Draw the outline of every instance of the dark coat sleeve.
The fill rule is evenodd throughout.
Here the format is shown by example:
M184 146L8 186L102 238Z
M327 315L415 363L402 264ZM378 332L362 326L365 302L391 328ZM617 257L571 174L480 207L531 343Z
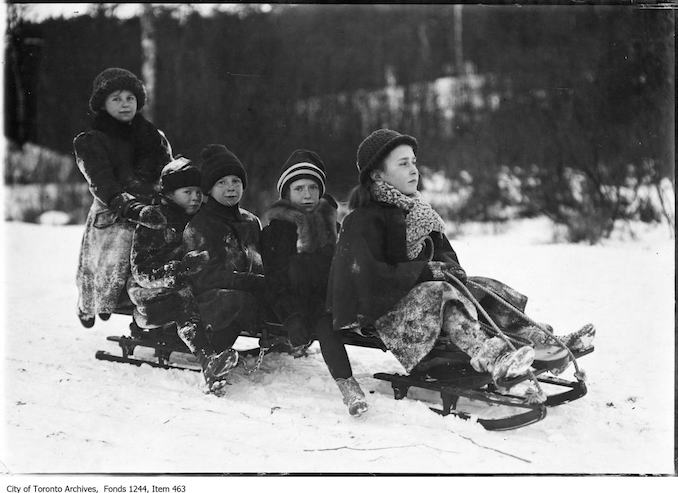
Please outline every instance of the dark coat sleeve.
M92 130L79 134L73 141L77 165L87 180L91 193L107 206L112 198L123 191L123 186L115 176L113 163L105 142L106 137L99 131Z
M458 256L457 255L446 236L444 234L437 232L433 232L431 236L434 244L434 251L433 260L443 262L452 262L459 264Z
M165 230L157 230L148 228L142 225L138 225L134 233L130 258L132 275L137 283L144 288L175 288L180 281L179 276L181 265L180 260L183 256L184 250L180 242L173 248L169 248L165 240Z
M292 315L301 313L302 309L292 287L290 276L290 268L293 258L297 253L297 236L296 225L285 221L274 220L263 229L261 242L262 246L262 258L264 266L267 295L274 311L279 318L283 321Z
M342 226L335 256L332 264L328 289L328 308L333 314L333 327L337 330L357 322L362 326L368 326L388 311L417 284L423 270L428 264L424 261L404 261L387 262L388 254L396 255L396 250L400 248L393 242L404 243L404 229L401 238L394 234L387 218L381 213L365 213L358 210L346 217Z

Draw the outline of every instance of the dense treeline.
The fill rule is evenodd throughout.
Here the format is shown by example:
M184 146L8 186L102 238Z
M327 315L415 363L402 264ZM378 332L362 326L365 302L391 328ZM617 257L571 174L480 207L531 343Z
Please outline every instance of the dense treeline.
M420 162L473 190L461 209L448 211L459 218L497 219L496 210L516 205L523 215L541 210L566 225L594 217L594 236L607 235L611 220L634 214L625 190L673 176L674 15L669 10L610 7L462 7L462 33L455 32L455 6L278 6L266 13L251 9L202 17L196 13L179 17L172 8L157 8L155 22L158 52L155 123L167 132L176 152L196 159L203 144L220 141L234 150L246 163L252 178L248 206L260 210L283 160L296 146L316 149L326 161L334 189L342 200L354 179L355 149L363 136L358 114L334 118L326 113L312 121L295 111L296 102L313 97L377 90L385 86L390 73L405 91L404 106L380 115L381 123L416 135L421 141ZM19 53L17 64L35 87L27 97L35 103L32 126L24 134L43 146L69 153L72 137L87 125L86 109L92 78L106 66L120 66L141 73L140 20L120 20L102 10L92 16L48 20L37 25L21 22L11 28L8 49ZM452 137L439 129L440 120L423 100L432 94L413 88L419 83L459 73L464 69L455 53L457 35L461 33L463 62L470 62L484 79L485 96L499 98L495 109L462 106L455 116ZM518 194L506 195L506 176L517 183ZM12 71L6 68L7 96L12 100ZM17 125L9 125L10 138L21 141ZM25 38L39 39L27 56Z

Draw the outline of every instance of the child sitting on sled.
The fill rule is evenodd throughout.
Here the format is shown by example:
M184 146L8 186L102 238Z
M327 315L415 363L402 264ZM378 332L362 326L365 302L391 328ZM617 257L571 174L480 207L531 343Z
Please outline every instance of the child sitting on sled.
M209 342L196 300L189 284L190 276L200 271L209 258L206 251L185 251L183 245L183 231L190 218L199 210L202 202L200 171L187 159L179 158L164 166L161 175L161 186L162 204L154 207L157 220L151 221L147 219L136 227L132 243L131 262L132 276L128 282L128 291L130 298L136 306L133 317L139 327L156 327L175 322L178 336L196 357L202 368L204 377L209 389L213 390L214 384L223 379L227 372L237 364L238 358L237 352L231 349L218 353Z
M163 166L172 160L171 149L163 133L141 115L141 110L145 103L146 93L142 83L133 73L121 68L108 68L95 77L89 103L93 118L90 129L77 135L73 143L77 165L87 181L93 200L86 222L80 250L76 279L78 291L77 312L81 324L87 328L93 327L97 313L102 320L107 320L125 296L125 286L130 274L130 250L135 223L139 223L142 212L156 199L158 179ZM147 209L146 214L153 214Z
M210 256L204 268L191 279L192 285L204 322L211 327L209 335L211 341L217 349L222 350L232 346L241 331L256 331L262 318L264 290L263 266L260 253L261 224L257 216L239 205L247 185L247 173L245 167L235 154L221 144L209 144L201 151L202 165L202 191L208 198L198 213L190 220L183 234L185 251L205 251Z
M333 316L333 330L375 330L381 340L408 372L422 371L428 362L430 351L442 340L469 356L471 365L477 372L488 372L496 383L524 375L530 370L535 354L531 344L546 342L550 339L551 327L526 321L524 309L527 298L499 281L483 278L468 278L445 234L445 223L418 192L419 173L416 159L418 144L415 138L387 129L380 129L368 136L358 147L357 162L360 183L353 191L349 203L352 212L344 219L331 269L328 291L328 304ZM577 332L563 336L562 341L569 347L579 349L591 344L595 331L590 323ZM486 330L482 325L491 322L482 316L481 308L505 330L529 343L516 349L499 334ZM354 377L350 377L349 398L342 392L351 414L359 407L364 407L365 396Z
M301 355L315 335L319 341L322 355L331 374L350 408L351 415L359 415L368 410L365 400L355 401L352 394L353 376L341 334L332 330L332 318L325 305L330 267L335 251L338 225L336 201L326 193L326 174L324 163L316 153L308 150L295 150L283 165L277 185L280 200L271 206L267 214L269 222L262 232L262 250L269 296L274 310L286 329L293 356Z
M262 254L266 276L267 294L274 312L283 325L287 334L290 353L296 357L303 356L316 334L318 325L330 326L331 320L325 309L325 302L329 269L334 252L338 229L336 201L326 193L326 174L323 161L315 152L303 149L294 151L284 163L277 184L277 189L280 199L272 205L266 214L269 223L262 231Z

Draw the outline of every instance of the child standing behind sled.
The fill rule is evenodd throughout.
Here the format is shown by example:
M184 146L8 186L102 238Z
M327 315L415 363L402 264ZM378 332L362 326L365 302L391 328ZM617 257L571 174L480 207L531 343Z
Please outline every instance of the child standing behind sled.
M134 233L131 256L132 276L128 283L129 296L136 306L134 313L135 320L140 327L158 327L175 321L178 335L199 361L207 384L209 388L237 364L238 358L237 352L231 349L218 354L208 341L195 298L188 282L190 276L200 271L209 258L207 252L192 251L184 254L183 241L183 231L190 218L199 210L202 200L200 187L201 177L200 171L185 158L178 158L164 167L161 174L162 204L153 208L155 220L148 220L143 212L141 218L145 224L138 225Z
M130 274L129 258L134 225L144 207L153 201L161 170L172 158L169 144L162 133L140 114L146 99L145 87L133 73L120 68L107 68L95 78L89 106L94 115L91 129L76 136L73 144L78 167L87 180L93 200L87 219L82 241L76 278L78 290L77 314L84 328L93 327L97 313L102 320L107 320L118 305L121 294L125 294L125 284Z

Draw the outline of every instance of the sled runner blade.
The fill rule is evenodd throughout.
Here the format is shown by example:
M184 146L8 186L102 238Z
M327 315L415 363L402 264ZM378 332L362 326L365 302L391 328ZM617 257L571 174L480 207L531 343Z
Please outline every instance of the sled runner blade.
M537 379L543 383L565 387L569 387L571 389L557 394L548 395L545 405L551 407L556 406L576 400L586 395L587 393L587 388L585 382L581 381L569 381L554 377L542 377Z
M148 365L156 368L167 369L173 369L191 371L200 372L200 368L194 368L166 363L168 362L162 363L150 360L146 360L129 356L117 356L102 350L100 350L95 353L95 358L99 360L130 364L139 367L143 365Z
M430 380L420 377L383 373L376 373L373 378L390 382L393 390L395 400L405 398L410 387L416 387L439 392L442 402L442 409L430 407L431 410L443 416L452 415L467 420L473 418L472 414L456 409L457 404L460 397L483 402L493 405L522 410L522 412L515 414L498 418L477 418L478 423L488 430L498 431L518 428L542 420L546 415L546 406L539 404L528 404L522 397L506 395L480 390L491 382L490 376L486 374L473 374L461 375L444 381Z

